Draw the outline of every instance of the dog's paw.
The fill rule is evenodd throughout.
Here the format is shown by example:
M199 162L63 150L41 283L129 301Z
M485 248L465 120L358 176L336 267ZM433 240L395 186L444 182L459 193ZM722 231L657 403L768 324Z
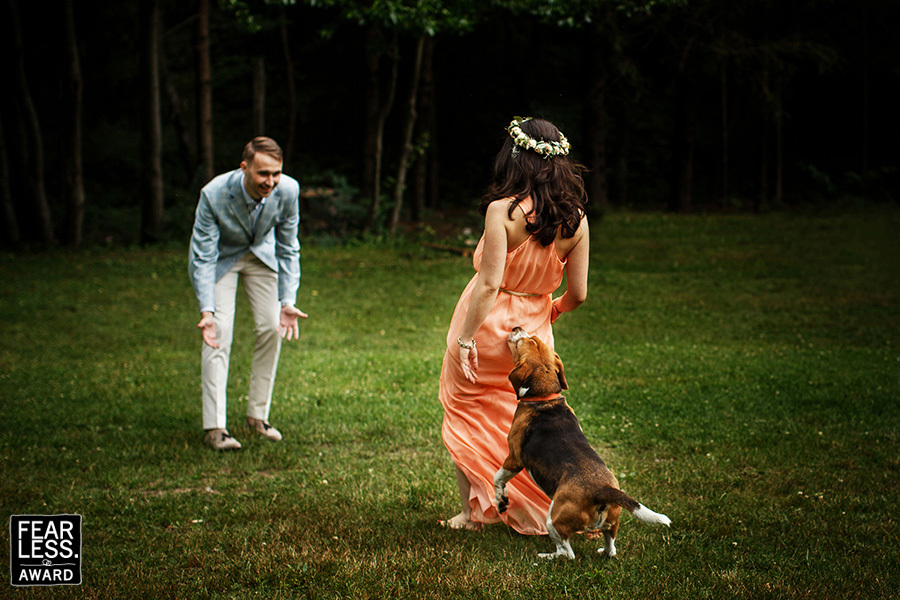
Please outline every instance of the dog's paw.
M574 559L574 554L570 554L564 551L558 551L551 553L539 553L538 557L545 560L554 560L558 558L563 558Z
M508 496L502 496L498 501L498 511L500 514L504 513L507 509L509 505L509 500Z
M617 552L614 538L607 538L605 547L602 547L597 550L601 555L609 558L613 558L616 556Z

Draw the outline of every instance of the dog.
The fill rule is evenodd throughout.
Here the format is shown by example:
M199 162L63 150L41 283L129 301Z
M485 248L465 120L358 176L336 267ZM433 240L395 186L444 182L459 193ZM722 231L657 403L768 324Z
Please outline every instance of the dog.
M551 500L546 525L550 536L556 545L556 552L538 555L548 559L563 557L575 559L569 539L577 532L602 531L606 545L597 551L610 558L616 555L615 539L618 531L621 508L625 508L640 521L669 526L671 522L667 516L652 511L620 490L617 479L589 444L575 415L560 392L568 389L562 361L543 341L518 327L509 334L508 342L515 366L508 376L520 400L508 436L509 454L494 477L495 495L500 513L506 512L509 503L505 485L524 468Z

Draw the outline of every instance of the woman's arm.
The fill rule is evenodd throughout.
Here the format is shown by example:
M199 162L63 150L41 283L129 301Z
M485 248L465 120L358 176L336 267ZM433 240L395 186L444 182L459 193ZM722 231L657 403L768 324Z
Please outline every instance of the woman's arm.
M587 296L587 287L589 260L589 230L586 216L582 221L576 234L578 240L567 255L566 273L567 281L567 288L565 293L553 302L554 310L550 321L555 321L559 314L576 309L584 302Z
M485 219L484 246L479 274L472 292L465 320L459 336L462 342L468 344L473 340L476 333L487 317L497 297L505 268L508 240L507 227L513 222L508 219L506 202L494 202L488 207ZM474 383L477 379L477 347L469 348L460 347L460 358L465 378Z

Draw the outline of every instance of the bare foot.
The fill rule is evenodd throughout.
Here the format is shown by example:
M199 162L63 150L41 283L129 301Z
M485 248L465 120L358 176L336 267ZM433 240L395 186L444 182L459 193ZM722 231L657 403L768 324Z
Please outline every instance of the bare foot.
M483 523L471 521L468 516L463 513L460 513L448 521L441 523L452 529L462 529L470 531L483 531Z

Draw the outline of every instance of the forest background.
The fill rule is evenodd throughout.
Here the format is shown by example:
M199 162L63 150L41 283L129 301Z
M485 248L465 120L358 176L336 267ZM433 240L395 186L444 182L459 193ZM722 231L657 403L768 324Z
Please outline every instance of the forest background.
M371 0L230 0L30 3L3 1L4 81L13 85L0 99L0 171L4 244L14 248L55 245L147 243L188 239L199 189L213 174L238 167L241 147L258 133L273 136L286 149L285 172L302 181L303 243L388 234L417 223L430 231L472 212L490 177L491 162L513 115L532 115L553 119L573 143L573 157L587 165L591 215L619 208L680 211L760 211L799 206L823 208L848 199L895 203L900 159L897 146L900 49L894 32L900 5L889 1L540 0Z
M0 504L11 514L71 513L84 515L84 585L30 590L30 597L393 598L895 598L898 585L898 306L898 100L900 3L883 0L613 0L300 1L226 0L103 2L0 0L3 92L0 96L0 340ZM571 401L591 441L634 495L673 518L672 529L624 525L618 561L600 561L588 540L576 540L577 560L534 565L548 539L517 536L499 525L476 537L436 526L456 509L452 464L440 440L441 409L436 394L449 314L472 271L471 259L423 247L420 240L456 247L480 233L476 205L490 178L491 162L514 115L546 116L559 125L588 171L592 231L589 303L557 322L559 347L572 381ZM240 432L246 450L225 456L203 447L199 423L196 303L184 267L199 188L214 174L238 167L242 146L260 132L275 137L286 150L285 171L302 183L304 338L282 351L276 405L288 442L273 445ZM229 422L239 422L250 353L235 354ZM17 594L0 580L0 598Z

